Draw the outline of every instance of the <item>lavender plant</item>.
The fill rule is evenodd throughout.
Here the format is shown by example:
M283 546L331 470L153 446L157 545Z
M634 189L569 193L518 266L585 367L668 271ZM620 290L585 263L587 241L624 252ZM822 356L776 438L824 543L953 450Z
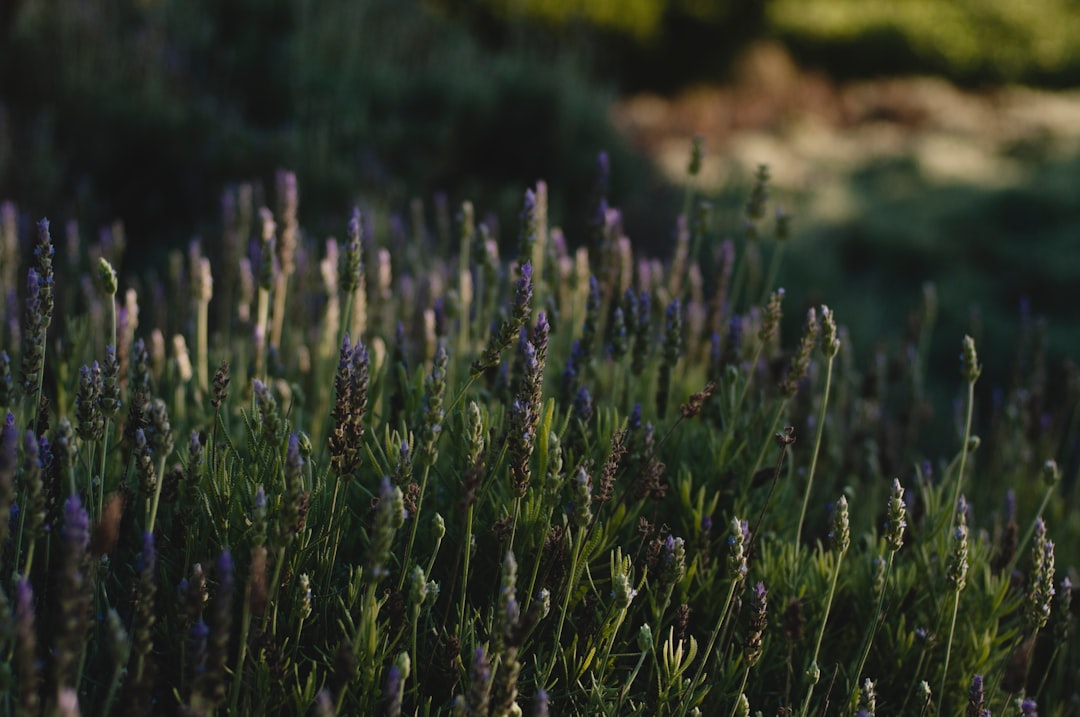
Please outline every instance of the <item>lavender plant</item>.
M437 231L427 231L422 204L414 205L408 249L391 243L410 227L352 213L343 247L306 235L294 176L280 173L276 209L255 215L252 189L225 203L229 267L198 245L170 265L168 284L191 294L162 312L150 298L166 289L149 278L112 270L112 239L58 261L43 222L33 252L5 264L7 312L24 317L16 342L0 351L0 645L9 666L0 673L0 711L99 714L730 714L953 714L1002 708L1019 714L1069 715L1078 660L1070 613L1080 532L1075 453L1080 376L1066 368L1030 423L1030 395L1016 390L983 407L973 339L964 340L955 460L922 452L909 406L889 399L925 376L922 358L896 378L875 355L864 367L828 308L812 309L800 336L784 332L781 291L757 270L761 255L778 263L792 227L783 213L776 233L762 230L770 203L767 170L758 172L741 233L713 248L716 217L696 180L688 193L677 253L667 262L638 254L620 213L608 204L609 162L599 159L593 212L582 232L550 226L543 183L526 194L514 264L499 260L496 223L476 224L472 204L462 204L457 255L448 239L449 209L437 203ZM52 296L93 276L87 307ZM695 145L690 175L701 170L701 146ZM993 509L1011 489L1009 513Z

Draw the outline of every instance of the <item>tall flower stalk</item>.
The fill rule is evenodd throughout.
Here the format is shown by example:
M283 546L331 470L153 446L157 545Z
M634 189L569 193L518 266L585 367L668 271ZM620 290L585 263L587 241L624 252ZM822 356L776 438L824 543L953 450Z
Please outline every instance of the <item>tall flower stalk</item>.
M904 490L899 480L894 478L887 508L887 521L885 539L887 553L884 577L874 616L868 627L861 656L853 676L854 680L857 685L870 650L881 616L882 610L895 555L903 545L904 532L906 528L906 507L904 501Z
M953 499L950 505L957 506L962 492L967 456L973 449L971 438L971 431L974 408L974 386L981 373L982 368L978 361L974 340L969 336L965 336L962 342L961 360L962 366L962 375L966 382L967 389L965 423L959 463L956 476ZM949 532L952 533L956 525L956 512L950 524Z
M797 562L802 540L802 534L807 510L810 498L826 420L832 377L834 359L840 348L837 327L833 313L829 307L822 305L821 310L821 349L826 358L826 376L817 421L815 441L807 474L807 481L796 534L795 557Z
M734 405L734 410L738 411L741 407L757 370L758 363L765 348L772 340L778 330L782 316L782 302L785 292L781 287L772 293L763 311L761 326L758 333L758 341L755 346L754 353L749 364L749 368Z
M730 523L731 531L728 538L727 570L729 581L729 586L718 618L693 676L689 683L686 699L682 700L682 704L677 717L685 717L692 701L692 696L699 686L706 665L711 662L714 648L722 628L727 620L736 591L746 578L748 570L746 550L750 547L745 544L744 522L734 516Z
M808 717L813 693L821 675L818 659L823 639L835 594L836 585L842 566L843 559L850 545L850 531L848 507L846 497L842 495L837 502L831 538L831 548L835 555L836 564L831 578L829 591L825 604L825 609L807 671L807 677L809 682L800 713L801 717Z
M961 593L966 584L966 578L969 566L968 559L968 528L966 523L967 503L961 495L956 505L955 516L953 520L953 548L948 564L946 577L949 591L953 599L952 612L940 687L938 691L942 713L944 710L944 701L953 642Z
M23 347L22 364L23 372L24 408L32 419L27 421L27 425L37 426L42 395L47 337L55 308L54 289L55 282L52 258L55 252L49 229L49 219L41 219L37 225L38 236L33 250L34 266L28 270L27 291L24 310Z
M270 345L276 349L280 348L283 334L287 294L290 279L296 270L296 259L299 237L298 211L299 193L295 174L285 170L279 170L276 175L276 190L278 202L278 215L280 226L277 244L279 270L275 275L273 317L273 321L270 337ZM206 273L209 276L209 266L207 262Z
M446 388L447 368L449 357L444 343L439 343L432 369L426 381L426 405L424 415L422 454L424 461L416 504L416 514L411 516L412 521L402 563L403 566L407 566L412 552L430 474L438 456L437 445L441 434L444 417L443 404ZM399 579L398 590L404 585L405 576L404 569Z

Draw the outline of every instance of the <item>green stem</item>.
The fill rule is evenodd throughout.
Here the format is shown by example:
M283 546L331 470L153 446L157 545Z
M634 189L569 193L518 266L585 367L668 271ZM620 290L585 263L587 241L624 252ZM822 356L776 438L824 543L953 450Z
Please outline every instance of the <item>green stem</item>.
M730 717L735 717L739 704L739 698L744 692L750 670L750 665L748 664L744 669L740 686L735 695L735 698L732 704L732 708L730 713Z
M763 287L762 303L766 302L769 298L769 294L778 274L780 264L786 244L786 240L777 240L777 245L774 250L771 257L770 264Z
M99 520L103 509L103 499L106 488L106 473L107 453L110 429L112 421L111 419L105 419L104 431L101 448L100 473L100 483L96 508L96 516L95 523Z
M114 668L112 676L103 706L101 714L107 717L112 713L112 708L116 698L125 670L122 664L117 664Z
M462 637L465 622L466 602L472 543L472 535L474 512L474 505L469 505L467 509L466 518L466 527L463 544L464 556L464 567L462 577L461 594L459 610L458 631L458 639ZM537 564L540 564L538 560L534 562L534 577Z
M342 481L342 477L336 474L329 512L327 516L327 529L325 534L329 537L336 530L340 536L340 527L337 523L336 508ZM336 563L336 556L340 541L336 536L327 543L328 551L324 564L332 566ZM326 581L323 585L323 594L330 594L330 582L332 578L333 570L327 570L324 577Z
M147 525L147 532L153 533L157 513L163 484L165 463L167 456L161 456L156 473L155 489L151 504L149 509Z
M788 399L784 398L780 403L770 424L770 427L766 435L766 439L763 443L755 462L753 469L750 474L751 478L756 475L762 464L781 418L788 404Z
M566 594L561 602L560 612L554 639L552 643L552 655L540 684L547 684L550 676L553 671L559 654L561 643L561 637L571 596L576 588L577 581L580 576L580 568L579 564L587 530L587 526L582 526L579 530L577 537L572 546L573 552L570 570L570 577L566 589Z
M517 527L520 515L521 497L517 495L514 500L514 504L510 538L508 546L508 551L513 552L514 548Z
M620 691L617 705L616 706L615 714L620 714L621 706L628 694L630 689L638 674L646 658L649 653L649 649L643 649L633 670L625 682Z
M282 545L278 550L277 559L273 575L272 580L269 586L269 600L273 606L272 610L271 627L271 634L276 634L277 630L278 600L278 589L283 565L285 561L286 548Z
M801 544L801 538L810 497L826 419L826 414L831 384L834 355L829 355L827 363L824 393L818 418L815 441L810 463L806 487L796 534L795 551L795 560L798 561L799 552Z
M31 539L29 542L25 565L24 567L23 574L29 577L32 568L36 544L36 539ZM21 533L20 535L20 541L21 539Z
M693 694L700 682L706 664L711 661L712 652L722 628L727 619L735 591L742 579L734 579L730 583L724 603L724 606L711 634L705 650L697 667L693 678L690 682L684 699L677 715L679 717L685 717L693 701Z
M904 702L899 713L900 714L907 714L906 708L917 685L916 681L912 681L907 691ZM915 672L912 674L921 675L927 652L925 645L922 648ZM928 707L928 703L924 705L922 715Z
M467 393L470 387L479 376L481 374L471 374L465 385L450 404L445 413L445 415L449 415L457 406ZM440 432L440 439L442 435L446 431Z
M105 492L106 476L105 476L110 428L112 423L112 417L107 417L105 421L103 438L101 448L101 457L100 470L101 484L98 499L95 522L99 521L103 506L103 497ZM108 331L107 336L111 341L114 352L118 351L117 343L116 314L116 304L114 296L110 296L108 303Z
M117 329L116 304L115 295L109 295L107 316L108 316L107 338L111 341L114 351L118 352L119 348L117 345Z
M734 413L737 413L745 398L752 380L765 343L758 340L751 362L747 365L749 366L745 381L741 388L734 406Z
M726 304L728 311L724 318L734 314L736 303L746 279L747 265L746 254L749 248L748 246L744 246L743 251L738 254L735 267L733 271L733 278L728 298Z
M948 535L951 535L955 527L956 513L956 508L962 489L967 455L969 451L968 445L970 438L973 413L974 393L974 381L968 381L967 405L964 436L962 441L960 461L958 468L955 488L950 510L951 515Z
M878 600L874 618L868 627L863 649L856 671L854 672L855 684L854 690L858 690L859 682L860 677L871 647L881 615L882 609L895 554L891 549L888 553L884 583Z
M951 649L954 635L960 597L960 590L955 590L954 603L947 644L946 653L938 697L940 707L939 714L947 714L944 710L945 701L944 700L947 681L948 669L951 656Z
M399 592L403 587L408 571L408 565L412 550L414 544L425 495L430 469L430 464L425 464L420 483L419 494L417 498L416 510L416 514L413 518L408 540L401 564L398 587Z
M411 610L410 649L410 656L412 668L410 676L414 682L418 691L422 686L418 672L420 664L418 657L417 623L418 623L421 610L421 605L414 605ZM405 692L405 686L403 683L401 691Z
M1051 669L1054 665L1055 661L1058 656L1062 646L1060 643L1056 643L1044 670L1038 686L1036 690L1032 694L1033 697L1041 699L1042 693L1050 674Z
M817 663L823 638L827 625L833 602L837 581L841 570L844 553L839 553L837 563L830 584L829 594L826 603L825 611L816 641L814 651L810 663L810 669L814 671L814 678L808 688L800 713L802 717L809 715L809 708L813 693L819 678L819 670Z
M601 679L605 677L608 660L610 659L611 652L620 628L624 622L627 614L627 608L621 608L613 623L610 636L606 642L603 654L603 658L600 663L601 673Z
M247 645L251 620L250 605L250 600L245 596L242 618L239 645L239 652L231 688L230 703L231 707L229 711L232 714L238 714L238 707L241 685L246 681L243 679L244 665L246 659Z
M1042 516L1048 504L1053 492L1053 486L1049 486L1045 493L1043 499L1035 516L1029 525L1022 539L1018 544L1013 556L1004 574L1009 575L1012 571L1034 533L1035 525Z

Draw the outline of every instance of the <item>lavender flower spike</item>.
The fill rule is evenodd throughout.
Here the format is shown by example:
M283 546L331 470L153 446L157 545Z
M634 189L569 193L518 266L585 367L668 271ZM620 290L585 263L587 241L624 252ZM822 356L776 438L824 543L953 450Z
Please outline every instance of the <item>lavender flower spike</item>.
M730 576L737 582L745 579L748 569L745 549L746 541L743 529L743 522L734 516L731 521L731 533L728 538L728 547L729 551L728 566Z
M904 502L904 490L899 480L894 478L892 490L888 503L887 514L886 542L889 549L894 552L898 551L903 544L903 538L906 527L906 506Z
M90 596L87 586L86 571L88 567L87 552L90 540L90 520L78 494L73 493L64 503L64 522L62 530L63 548L63 557L59 591L59 623L57 627L55 669L57 687L75 686L75 672L86 636L90 607Z
M0 430L0 547L4 544L9 524L5 517L9 515L11 505L14 499L14 479L18 462L17 451L19 438L13 414L8 413L3 426Z
M37 652L37 639L36 635L33 591L29 581L21 578L16 584L15 627L16 648L14 655L14 664L18 687L19 705L25 714L37 714L40 707L39 687L41 679L39 658Z

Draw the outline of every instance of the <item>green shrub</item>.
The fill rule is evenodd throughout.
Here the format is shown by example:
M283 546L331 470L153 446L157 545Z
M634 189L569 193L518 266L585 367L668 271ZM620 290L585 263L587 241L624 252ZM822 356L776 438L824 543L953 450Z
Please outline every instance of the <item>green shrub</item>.
M1042 0L1015 4L1006 0L974 0L942 3L936 0L907 0L889 3L868 3L855 0L826 0L808 3L789 0L774 0L768 4L769 25L805 59L825 64L837 73L867 76L902 73L942 74L967 83L1022 82L1066 86L1073 84L1080 73L1080 55L1069 38L1077 31L1078 18L1072 3L1067 0Z

